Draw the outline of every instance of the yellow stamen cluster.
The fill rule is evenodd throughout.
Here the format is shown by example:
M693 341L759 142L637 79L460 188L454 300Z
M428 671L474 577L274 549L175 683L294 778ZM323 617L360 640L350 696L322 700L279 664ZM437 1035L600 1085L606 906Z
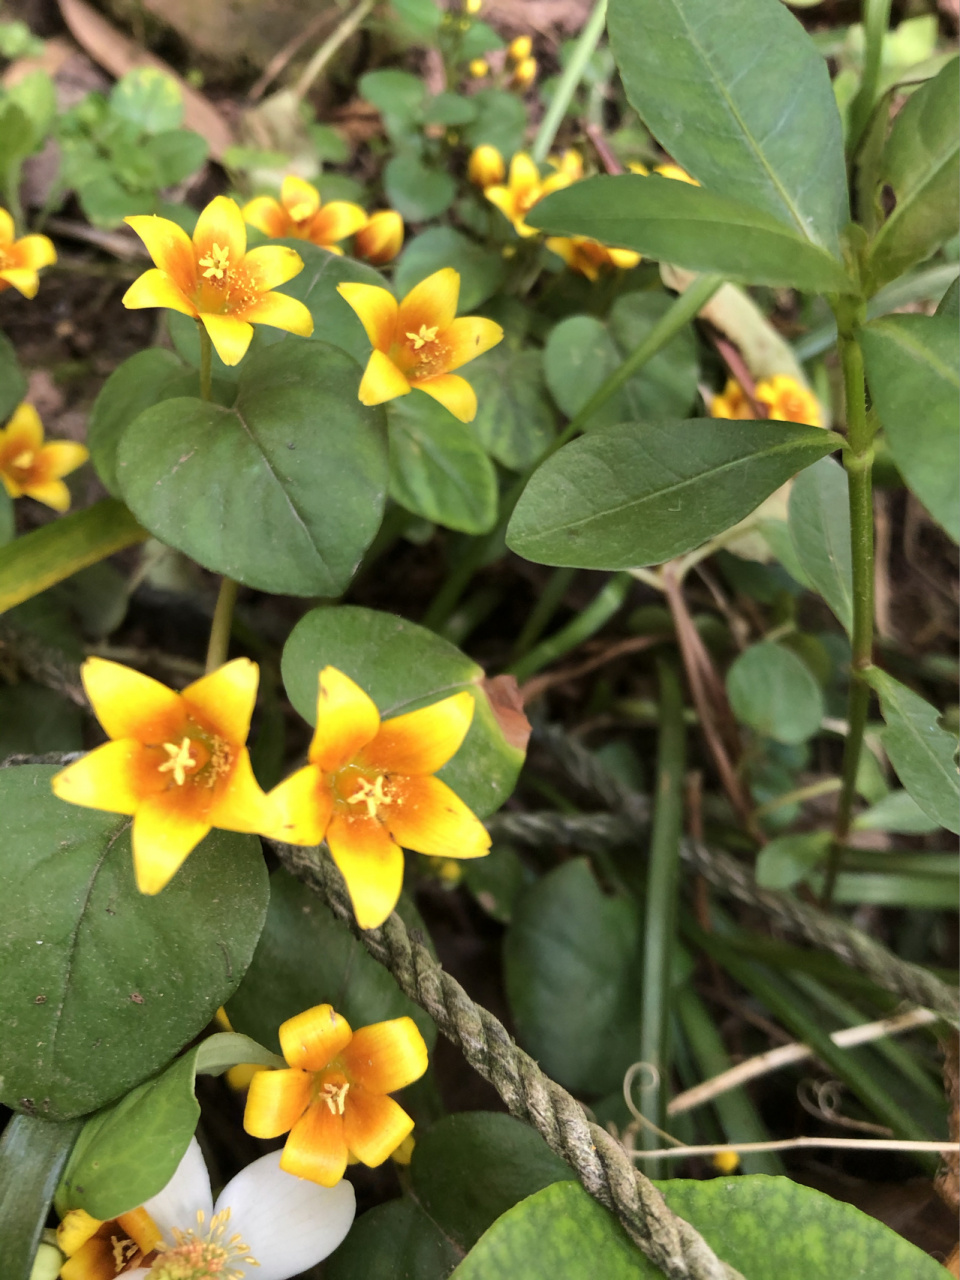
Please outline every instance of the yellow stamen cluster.
M204 278L214 278L219 281L223 280L229 265L229 250L214 243L210 253L200 258L199 265L206 268L203 274Z
M384 775L378 775L373 783L364 778L359 779L357 790L346 801L350 804L366 803L368 816L372 818L377 816L380 806L390 804L392 800L392 794L384 789Z
M186 778L186 769L196 767L197 759L191 755L191 740L185 736L179 746L169 743L163 743L163 748L171 758L157 768L160 773L172 772L175 784L179 786L184 785Z
M438 326L428 327L424 324L421 325L418 333L407 332L405 335L413 344L415 351L419 351L425 344L435 342L438 330Z
M260 1265L250 1254L248 1247L237 1233L226 1239L231 1210L227 1208L212 1217L207 1231L202 1235L205 1218L203 1210L197 1212L198 1230L183 1231L175 1228L172 1233L175 1241L173 1246L162 1245L149 1273L150 1280L242 1280L245 1271L236 1269L234 1264L239 1263L255 1267Z
M346 1096L350 1088L350 1083L346 1080L339 1086L332 1081L326 1081L320 1091L320 1096L329 1108L331 1113L335 1115L343 1115L345 1111Z

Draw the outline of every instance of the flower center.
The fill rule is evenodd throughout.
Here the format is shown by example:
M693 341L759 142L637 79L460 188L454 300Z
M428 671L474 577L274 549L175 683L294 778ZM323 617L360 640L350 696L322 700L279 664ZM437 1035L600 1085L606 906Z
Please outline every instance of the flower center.
M385 788L385 780L383 775L378 775L372 783L366 778L359 778L357 788L353 794L347 798L347 803L351 805L365 803L367 807L367 815L372 818L377 817L380 806L391 803L392 796Z
M210 252L199 260L199 265L206 268L203 273L205 279L214 279L222 282L229 266L229 249L214 243Z
M351 1085L346 1080L338 1086L333 1080L329 1080L324 1083L318 1095L326 1104L333 1115L344 1115L346 1096Z
M115 1273L119 1275L132 1264L141 1260L143 1256L137 1244L128 1237L111 1235L110 1240L113 1256Z
M426 344L432 343L436 341L439 326L428 327L422 323L418 333L405 332L405 337L411 341L415 351L418 351Z
M289 216L293 221L298 223L304 221L312 215L313 207L311 203L307 201L301 201L292 206L288 210Z
M18 470L26 471L32 466L36 458L36 454L33 450L25 449L12 458L10 462L10 466Z
M171 772L176 785L181 786L186 782L187 769L194 770L198 764L197 760L191 753L192 744L189 737L184 737L179 746L169 743L162 744L164 750L168 753L169 759L158 767L160 773Z
M240 1280L244 1273L233 1265L239 1262L253 1267L260 1266L256 1259L249 1255L249 1249L238 1233L226 1238L231 1209L227 1208L212 1217L208 1231L203 1233L205 1215L201 1209L197 1213L198 1228L184 1231L173 1228L174 1245L169 1247L161 1245L159 1253L149 1272L149 1280Z
M229 743L189 719L182 738L177 742L148 743L154 750L164 752L167 757L156 765L158 773L170 775L171 781L176 787L183 787L188 782L210 788L214 787L222 776L230 772L233 762L233 755Z

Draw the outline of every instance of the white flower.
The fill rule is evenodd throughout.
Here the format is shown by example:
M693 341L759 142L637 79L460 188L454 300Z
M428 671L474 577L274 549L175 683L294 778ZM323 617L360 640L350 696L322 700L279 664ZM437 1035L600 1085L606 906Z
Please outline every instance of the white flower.
M126 1273L126 1280L156 1280L167 1275L202 1280L208 1273L204 1262L214 1259L220 1263L219 1280L290 1280L328 1256L346 1237L355 1216L354 1187L345 1179L330 1189L295 1177L279 1169L281 1150L252 1162L227 1184L214 1206L209 1177L198 1143L193 1139L168 1185L143 1205L161 1231L165 1247L150 1269L141 1267Z

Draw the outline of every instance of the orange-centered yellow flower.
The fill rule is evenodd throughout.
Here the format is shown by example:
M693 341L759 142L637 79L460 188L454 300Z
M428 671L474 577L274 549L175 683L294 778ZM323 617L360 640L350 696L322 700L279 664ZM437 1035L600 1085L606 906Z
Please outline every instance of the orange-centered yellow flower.
M472 422L477 410L476 393L467 381L451 372L500 343L504 330L492 320L480 317L455 318L461 278L453 268L444 268L419 283L399 304L387 289L359 283L340 283L338 291L360 319L374 348L359 388L359 400L366 405L376 405L408 393L413 387L428 393L462 422Z
M571 173L561 169L543 178L536 164L528 154L519 152L511 160L508 185L490 185L485 188L484 194L508 219L522 237L537 235L536 229L528 226L524 220L526 215L537 202L552 192L569 185L573 180Z
M280 246L261 246L246 252L246 228L238 205L228 197L218 196L201 212L192 239L176 223L156 216L134 216L124 219L142 239L156 266L139 277L121 299L127 308L164 307L194 317L202 323L222 361L235 366L243 357L251 341L254 323L263 323L307 337L313 332L313 319L304 303L271 290L295 277L303 268L302 258L291 248Z
M641 255L633 251L609 248L587 237L574 237L570 238L548 237L545 246L564 260L568 267L595 282L603 269L631 269L641 261Z
M465 690L432 705L382 722L375 703L345 674L329 666L320 671L316 730L309 749L308 765L280 784L270 795L281 815L274 837L297 845L316 845L324 838L346 881L358 923L363 929L378 927L390 915L401 893L404 865L403 848L441 857L471 858L486 854L491 841L481 822L446 784L432 776L457 752L469 728L474 712L473 696Z
M391 261L396 257L402 247L404 239L404 225L401 215L393 210L382 210L372 213L366 224L355 234L354 245L355 255L375 265L381 265Z
M295 175L288 175L283 179L279 201L269 196L256 197L243 207L242 214L245 221L271 237L304 239L338 254L343 252L337 244L367 225L367 214L359 205L344 201L334 201L323 205L317 188Z
M795 379L787 375L776 375L755 384L754 399L767 409L767 417L773 420L798 422L820 427L824 425L822 410L816 397ZM740 420L751 420L755 415L739 382L732 378L727 381L723 392L713 397L710 407L711 417Z
M22 403L14 412L5 428L0 428L0 480L10 497L29 496L63 513L70 505L70 492L62 478L83 464L89 455L85 446L69 441L56 441L45 444L43 426L36 410L31 404Z
M256 783L245 744L256 697L259 668L247 658L237 658L178 693L145 675L114 662L94 657L85 661L81 673L87 695L110 741L63 770L51 780L56 796L75 804L133 816L133 857L138 889L152 895L163 889L192 850L213 827L248 833L268 832L276 824L275 808Z
M57 1229L57 1245L67 1259L60 1270L61 1280L113 1280L122 1272L149 1265L162 1238L156 1224L144 1208L137 1208L114 1219L101 1222L80 1209L68 1210Z
M6 209L0 207L0 292L12 287L31 300L36 295L39 285L39 269L57 262L57 255L51 240L43 235L29 235L16 240L14 220Z
M418 1079L426 1071L429 1053L413 1019L404 1017L367 1026L356 1031L327 1003L286 1020L279 1028L280 1047L290 1069L261 1072L251 1080L244 1116L244 1128L255 1137L272 1139L290 1130L280 1163L281 1170L331 1188L342 1179L350 1155L372 1168L382 1164L411 1132L415 1123L389 1095Z

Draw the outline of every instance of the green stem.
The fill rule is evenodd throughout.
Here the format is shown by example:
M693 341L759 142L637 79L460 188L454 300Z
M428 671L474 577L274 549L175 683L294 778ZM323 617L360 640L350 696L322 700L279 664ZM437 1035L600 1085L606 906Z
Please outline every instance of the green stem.
M640 1055L642 1062L655 1069L638 1086L640 1115L662 1129L665 1125L670 1064L668 1042L673 947L676 929L676 907L686 738L681 687L675 667L663 659L658 661L660 697L660 727L657 763L657 788L651 836L645 911L644 951ZM657 1133L643 1125L639 1136L642 1149L651 1149L661 1144ZM651 1170L651 1176L662 1176Z
M205 665L205 669L208 674L223 665L227 658L232 625L233 612L239 584L227 577L222 577L212 622Z
M202 322L198 320L197 325L200 342L200 399L208 402L211 398L212 368L212 357L213 349L210 337Z
M514 661L521 660L540 637L562 601L563 597L578 571L572 568L557 568L553 572L534 606L515 643L512 657Z
M877 97L882 61L883 42L889 23L891 0L864 0L863 17L865 40L864 68L859 89L850 107L847 145L850 153L856 150L868 121Z
M579 37L569 61L560 77L531 149L531 157L538 164L545 161L567 109L579 85L585 69L597 46L604 30L606 16L607 0L597 0L594 8Z
M591 637L619 610L634 584L634 580L629 572L621 572L612 576L587 609L578 615L568 624L539 644L527 655L506 668L506 672L514 675L520 684L550 663Z

